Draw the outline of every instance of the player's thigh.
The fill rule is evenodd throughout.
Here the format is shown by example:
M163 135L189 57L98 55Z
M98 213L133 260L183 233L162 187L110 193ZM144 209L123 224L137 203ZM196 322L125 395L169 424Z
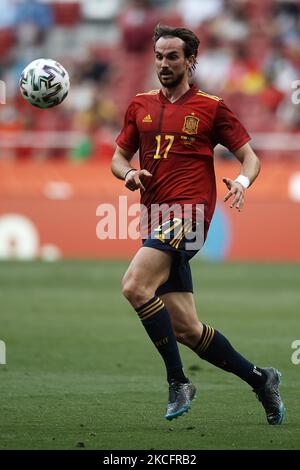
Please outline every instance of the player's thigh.
M198 340L202 333L202 324L198 319L196 307L193 293L189 292L170 292L172 293L167 293L160 296L164 302L165 306L166 306L173 324L174 331L179 341L185 342L185 339L193 342Z
M149 247L142 247L136 254L130 264L123 278L123 286L127 284L132 284L148 290L154 290L168 279L172 262L172 255L170 252L164 251Z

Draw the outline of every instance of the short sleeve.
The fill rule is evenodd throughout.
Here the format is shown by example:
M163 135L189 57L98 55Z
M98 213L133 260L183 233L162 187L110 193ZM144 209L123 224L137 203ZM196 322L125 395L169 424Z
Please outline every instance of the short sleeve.
M238 119L230 109L226 105L223 100L220 100L216 113L214 123L213 133L213 137L214 145L221 144L227 148L232 152L236 151L243 145L248 142L251 138L247 131Z
M135 112L135 106L133 101L129 106L125 115L123 128L120 133L116 138L116 142L121 148L130 152L134 152L134 153L138 150L139 144L139 134L136 123Z

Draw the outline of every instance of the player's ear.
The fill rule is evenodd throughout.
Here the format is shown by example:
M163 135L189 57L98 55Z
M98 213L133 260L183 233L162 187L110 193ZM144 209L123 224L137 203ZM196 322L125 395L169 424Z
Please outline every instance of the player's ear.
M191 70L195 62L195 57L196 56L192 55L191 56L187 58L187 64L189 69Z

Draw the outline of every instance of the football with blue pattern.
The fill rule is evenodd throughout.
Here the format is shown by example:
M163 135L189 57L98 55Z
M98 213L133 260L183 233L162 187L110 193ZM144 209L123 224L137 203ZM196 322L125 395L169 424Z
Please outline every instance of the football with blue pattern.
M21 93L24 99L34 106L45 109L54 107L61 103L67 97L70 87L70 82L68 73L60 63L51 59L37 59L26 66L21 75L19 83Z

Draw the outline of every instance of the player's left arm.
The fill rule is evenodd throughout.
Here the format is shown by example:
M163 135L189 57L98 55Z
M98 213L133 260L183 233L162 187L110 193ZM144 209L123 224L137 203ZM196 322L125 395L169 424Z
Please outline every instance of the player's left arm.
M254 182L258 175L260 171L260 161L248 142L240 148L233 152L236 158L240 161L241 165L241 169L240 174L235 180L225 177L222 180L226 185L229 191L227 193L224 198L224 203L231 198L230 208L236 207L240 212L244 204L245 192L248 186L249 186Z

